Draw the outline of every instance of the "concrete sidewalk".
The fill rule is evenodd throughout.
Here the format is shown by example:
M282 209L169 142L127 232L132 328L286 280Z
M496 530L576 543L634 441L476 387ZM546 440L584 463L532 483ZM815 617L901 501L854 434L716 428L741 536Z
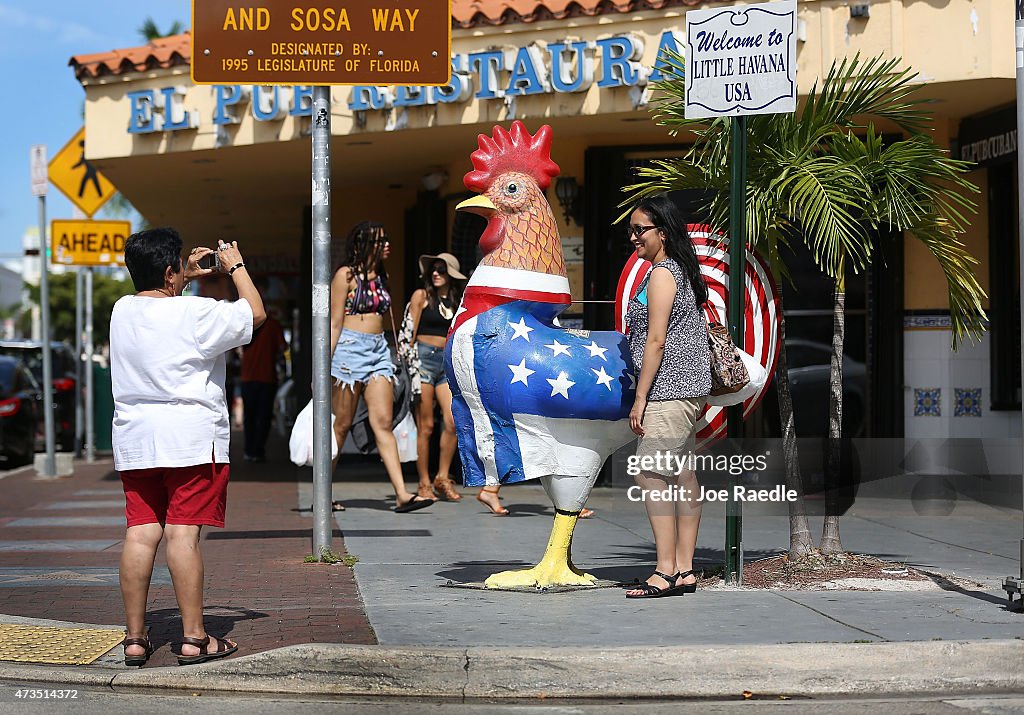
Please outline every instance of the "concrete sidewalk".
M343 485L351 508L338 516L347 551L360 559L354 570L371 625L382 645L462 646L579 647L773 644L796 642L913 641L1003 638L1024 635L1024 615L1007 609L1005 595L998 589L1003 576L1016 572L1021 513L972 502L960 503L950 516L918 516L910 504L897 499L861 499L841 522L844 545L850 550L902 562L933 572L970 579L981 586L946 590L931 581L920 591L779 591L727 588L667 599L626 600L621 590L610 588L561 593L517 593L447 588L446 583L480 582L491 572L531 565L544 551L553 513L540 486L522 485L501 490L510 517L492 517L468 492L461 503L438 503L433 508L402 516L383 513L384 504L369 498L381 488L370 483ZM595 489L588 504L598 516L579 522L573 541L574 563L599 578L617 581L647 578L654 564L654 545L643 506L626 500L623 489ZM788 518L748 507L743 514L744 545L748 561L788 549ZM719 504L705 505L697 551L697 565L720 566L723 560L724 508ZM820 530L821 518L811 518L812 532Z
M211 530L205 535L211 631L239 639L241 657L197 667L175 668L169 645L181 636L165 571L158 572L150 610L160 649L142 671L122 667L118 648L91 666L61 667L0 663L0 679L148 687L469 697L608 696L733 696L745 690L793 695L1003 691L1024 688L1024 615L1008 610L998 583L1016 570L1021 512L964 501L948 516L919 516L906 500L862 497L842 522L845 547L966 580L953 587L939 577L923 591L766 591L725 587L676 598L628 602L616 587L557 593L509 593L450 587L480 580L494 571L532 564L544 549L553 515L541 488L526 484L501 491L512 517L494 517L465 490L465 499L405 515L390 512L389 488L378 463L349 460L340 467L333 492L349 507L336 515L335 549L359 558L355 567L301 564L310 547L310 470L296 470L272 449L269 465L234 462L227 530ZM116 568L123 527L109 465L79 465L69 479L43 483L23 472L0 483L0 622L118 625L121 618ZM645 579L653 564L653 543L642 505L629 502L621 489L596 489L589 503L598 516L579 523L573 545L576 564L604 580ZM748 507L744 512L744 544L748 560L783 552L789 540L786 516ZM721 506L707 505L698 546L698 566L721 564L725 519ZM89 518L88 527L56 524L53 518Z

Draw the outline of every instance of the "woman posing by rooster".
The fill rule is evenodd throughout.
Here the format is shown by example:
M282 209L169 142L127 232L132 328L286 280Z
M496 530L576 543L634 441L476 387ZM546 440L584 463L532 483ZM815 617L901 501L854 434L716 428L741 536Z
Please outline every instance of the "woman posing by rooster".
M679 453L692 446L693 428L711 390L710 355L703 306L709 295L699 269L696 254L679 211L667 196L661 195L638 202L630 216L629 235L639 258L652 262L653 268L628 306L626 320L629 330L629 350L638 374L634 404L629 416L631 430L638 436L637 456L642 458L662 453ZM695 472L686 470L677 473L641 472L635 479L643 490L664 490L668 484L678 484L690 498L674 502L645 501L656 544L657 566L647 582L627 591L626 598L648 598L691 593L697 589L692 562L702 509Z
M435 494L443 500L460 501L462 497L455 489L448 473L458 444L451 407L452 395L444 368L444 349L449 327L462 298L461 282L467 279L461 272L457 258L449 253L435 255L423 255L418 259L424 287L416 290L411 297L409 307L413 328L413 340L419 356L421 392L417 413L417 465L419 480L418 495L425 498L432 498ZM432 484L429 473L430 441L434 427L435 398L440 407L443 419L438 470Z
M384 316L390 312L391 304L383 263L390 253L390 244L383 225L365 220L351 230L346 242L347 254L344 263L332 278L330 321L331 374L334 381L332 392L332 408L335 418L334 426L339 452L350 430L360 397L365 400L369 413L369 420L379 453L395 492L396 512L404 513L430 506L434 501L409 492L404 484L397 444L392 430L394 369L389 349L384 337ZM344 508L335 503L335 511Z

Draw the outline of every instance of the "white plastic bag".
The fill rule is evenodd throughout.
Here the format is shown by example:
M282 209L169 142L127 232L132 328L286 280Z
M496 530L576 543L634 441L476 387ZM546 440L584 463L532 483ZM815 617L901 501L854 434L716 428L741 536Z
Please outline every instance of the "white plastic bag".
M298 414L293 425L289 441L290 457L295 464L301 466L313 466L313 404L311 400ZM335 418L332 412L331 417L332 459L338 455L338 447L335 433L333 429Z
M417 430L411 409L393 430L397 443L400 460L402 462L411 462L417 460Z
M753 396L765 385L768 375L767 370L751 355L738 348L739 353L748 372L750 381L746 386L737 392L707 397L707 404L722 407L736 405L741 403Z

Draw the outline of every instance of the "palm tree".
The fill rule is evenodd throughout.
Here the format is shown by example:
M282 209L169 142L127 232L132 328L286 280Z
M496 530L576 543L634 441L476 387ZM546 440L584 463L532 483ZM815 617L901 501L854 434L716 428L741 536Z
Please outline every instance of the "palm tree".
M976 262L958 238L968 224L963 214L974 209L969 195L978 191L964 176L970 165L950 158L927 134L931 114L924 107L926 100L914 97L916 73L900 68L901 60L876 57L863 62L860 57L834 62L824 80L813 87L801 112L747 117L748 155L746 196L748 240L765 252L777 277L786 276L778 248L790 240L804 240L820 269L834 281L834 333L831 372L829 482L836 481L842 407L842 357L844 337L846 271L859 272L870 262L878 235L905 231L922 241L939 263L947 280L954 350L966 336L976 340L984 330L983 291L972 270ZM655 119L674 135L683 130L693 132L697 141L682 158L656 162L638 171L640 182L627 188L630 202L647 195L675 189L706 189L707 207L713 227L728 227L731 118L697 121L684 119L685 63L680 55L667 51L665 79L656 85ZM796 460L795 435L785 356L785 320L780 321L782 352L776 374L788 486L802 492ZM791 557L798 557L812 550L801 498L791 505ZM822 551L842 551L837 515L828 515L823 529ZM874 125L879 120L898 126L905 138L886 143Z
M147 17L143 24L139 27L137 31L142 38L147 42L164 37L167 37L179 34L184 30L183 24L179 21L174 21L169 28L167 32L161 32L155 22L151 17Z

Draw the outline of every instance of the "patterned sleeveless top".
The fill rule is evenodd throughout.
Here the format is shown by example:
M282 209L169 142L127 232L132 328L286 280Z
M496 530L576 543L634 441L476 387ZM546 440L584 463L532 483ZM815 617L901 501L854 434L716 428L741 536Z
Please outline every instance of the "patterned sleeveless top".
M365 279L355 274L355 285L349 292L346 299L345 315L370 314L374 313L382 315L387 313L391 304L391 299L386 285L380 275L376 276L372 279Z
M667 269L672 275L676 284L675 296L670 315L663 358L648 396L648 401L664 401L708 396L711 390L710 351L703 308L696 305L693 289L689 277L674 259L667 259L655 265L627 306L626 323L629 328L628 342L633 362L639 375L649 328L647 289L650 276L659 268Z

